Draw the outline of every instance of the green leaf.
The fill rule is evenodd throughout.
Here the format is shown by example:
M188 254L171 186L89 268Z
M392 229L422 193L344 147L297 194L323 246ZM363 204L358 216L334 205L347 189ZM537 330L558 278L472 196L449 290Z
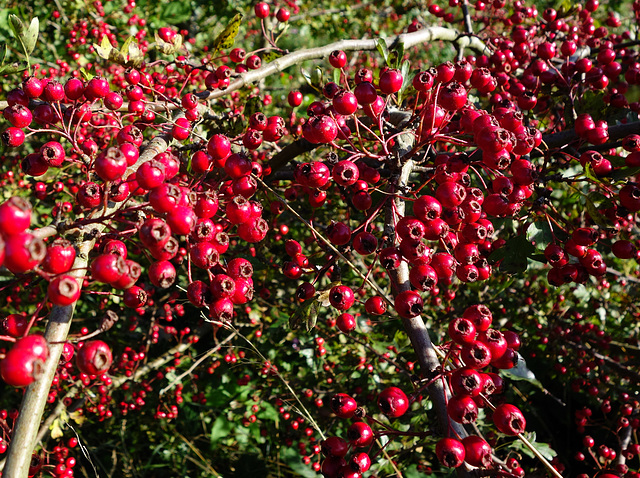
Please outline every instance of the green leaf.
M526 235L527 239L533 243L535 243L535 247L538 249L544 249L549 243L553 241L553 235L549 223L545 219L541 219L532 223L528 228Z
M160 18L165 21L162 23L168 23L174 25L188 21L192 15L192 11L190 2L170 2L165 4L160 14Z
M95 76L89 72L83 67L82 66L79 70L85 81L89 81Z
M622 168L615 169L608 177L614 181L623 179L637 175L640 171L640 167L620 167Z
M254 114L255 112L260 111L263 106L263 104L259 96L251 96L247 101L244 108L243 114L247 118Z
M402 43L398 43L398 44L394 49L394 51L396 55L397 60L395 68L396 66L400 64L404 56L404 44Z
M387 46L386 42L383 38L379 38L377 39L376 40L376 47L378 51L382 57L386 65L387 63L388 65L389 54L389 50Z
M336 67L333 71L333 80L336 84L340 84L341 70L337 68Z
M314 328L317 320L318 310L319 305L317 300L314 298L308 300L296 309L289 319L289 325L292 330L295 330L304 324L306 330L309 331Z
M288 447L283 449L281 456L283 460L293 471L295 475L303 478L315 478L319 475L308 466L303 464L302 460L300 458L300 454L294 447Z
M602 119L606 108L604 100L604 92L595 92L591 90L587 90L580 98L580 101L576 103L575 107L577 116L578 115L585 113L591 114L594 120Z
M223 438L227 437L233 428L233 423L229 421L225 415L220 415L215 421L211 427L210 440L211 444L214 444Z
M535 247L528 241L526 235L519 235L507 240L504 246L494 252L489 256L489 260L493 263L501 261L499 267L500 271L510 274L514 274L524 272L527 267L529 257L534 255L536 251Z
M527 433L525 431L524 435L538 452L544 457L548 460L552 460L556 456L556 452L546 443L536 443L536 436L535 432ZM514 440L511 445L511 449L517 450L528 456L532 458L536 458L532 451L519 440Z
M224 29L215 39L213 43L214 51L215 49L214 55L218 53L220 50L227 49L233 46L236 37L239 31L239 27L241 23L243 16L242 14L238 13L232 19L229 23Z
M2 44L2 45L0 48L2 49L2 53L0 53L0 57L2 58L0 61L0 65L4 65L6 59L7 51L7 46L6 44Z
M522 380L527 381L531 383L537 387L543 389L542 383L537 379L535 375L527 366L525 359L518 353L517 354L518 360L513 368L509 369L505 369L501 371L503 373L513 380Z
M311 80L311 76L310 75L306 70L302 69L300 69L300 71L301 75L306 82L310 87L315 88Z
M15 38L22 42L22 38L25 31L25 27L22 21L18 16L14 14L9 14L9 24L14 34Z
M401 66L401 73L403 78L403 82L401 88L397 94L398 99L398 103L401 104L402 102L403 95L407 88L411 85L412 81L409 77L409 73L411 65L410 60L405 60Z
M316 67L312 74L311 79L312 83L321 89L324 84L324 74L323 70L319 67Z
M15 73L26 70L28 68L26 63L19 62L15 62L1 66L0 67L0 75L6 75Z
M594 181L598 183L602 182L601 181L597 176L594 171L592 166L589 162L584 165L584 171L585 177Z
M594 222L599 226L606 229L613 227L613 225L609 219L599 211L611 205L611 200L599 192L593 192L585 197L585 207L587 212Z
M27 54L30 55L33 51L37 42L39 31L39 19L36 17L34 17L31 22L29 27L26 31L24 35L23 40Z

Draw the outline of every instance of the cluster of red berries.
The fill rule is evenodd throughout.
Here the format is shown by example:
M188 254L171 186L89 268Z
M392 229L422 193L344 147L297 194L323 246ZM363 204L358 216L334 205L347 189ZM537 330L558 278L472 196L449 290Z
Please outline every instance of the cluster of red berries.
M334 436L328 438L321 443L321 450L325 458L322 463L320 470L325 478L338 477L358 477L370 469L371 463L371 458L369 454L363 451L358 451L356 449L369 448L376 438L376 434L368 423L365 410L359 407L355 399L345 393L339 393L332 396L330 402L331 409L336 416L343 419L356 418L347 431L347 440ZM404 415L409 408L411 402L405 393L397 387L390 387L383 390L378 397L378 405L381 413L391 418L398 418ZM351 448L351 455L347 461L347 455Z

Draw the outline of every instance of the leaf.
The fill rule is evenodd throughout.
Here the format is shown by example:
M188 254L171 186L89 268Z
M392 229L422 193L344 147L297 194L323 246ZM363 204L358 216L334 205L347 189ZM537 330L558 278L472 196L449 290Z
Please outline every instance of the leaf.
M319 475L308 466L303 464L299 453L295 448L291 447L287 447L283 449L281 456L283 460L293 471L295 475L303 478L315 478Z
M308 300L296 309L289 319L289 325L292 330L295 330L304 324L307 331L312 330L315 326L317 319L319 302L314 298Z
M323 289L316 291L315 296L322 306L327 307L330 305L329 294L332 289L342 283L339 281L334 281L328 285L325 289Z
M509 377L514 380L524 380L529 382L540 388L543 388L542 383L537 379L535 375L527 366L525 359L517 352L517 358L516 365L510 369L505 369L501 371Z
M263 55L263 62L267 63L272 61L285 55L281 51L275 50L270 50L270 51Z
M396 67L399 65L402 60L404 56L404 45L401 41L394 49L394 52L397 58ZM402 76L406 79L406 75Z
M9 24L16 38L17 39L22 42L22 38L25 31L25 27L23 23L18 16L14 14L9 14Z
M6 59L7 51L8 51L7 48L6 42L5 44L2 44L1 49L2 47L2 52L0 55L0 56L2 59L0 61L0 65L4 65L4 63Z
M585 197L585 207L588 214L597 225L605 229L613 227L613 225L609 219L605 215L600 212L602 209L607 207L607 204L611 202L607 197L597 192L593 192Z
M307 83L310 87L315 88L312 83L310 74L305 70L301 68L300 72L303 78Z
M56 439L62 437L64 434L60 425L60 419L56 418L50 426L50 434L51 438Z
M0 67L0 75L6 75L26 70L27 68L27 64L25 63L19 62L15 62L13 63L8 64L1 66Z
M35 16L31 21L30 25L23 37L23 41L27 54L30 55L33 51L37 42L39 31L39 19Z
M530 224L527 230L526 236L528 240L535 244L536 249L544 249L553 239L553 235L550 227L548 221L541 219Z
M389 55L389 51L386 42L383 38L380 38L376 39L376 47L378 51L382 57L386 65L387 64L388 64Z
M90 80L95 76L89 72L83 67L82 66L79 70L83 77L85 81L88 81Z
M337 68L333 69L333 80L336 84L340 84L341 72L341 70Z
M524 435L537 451L544 457L548 460L552 460L556 456L556 452L546 443L536 443L536 436L535 432L529 433L525 432ZM536 458L532 451L519 440L514 440L511 445L511 448L521 451L524 454L532 458Z
M233 46L236 37L239 31L239 27L241 23L243 16L242 14L238 13L232 19L229 23L218 36L214 39L213 46L215 51L214 55L218 53L220 50L227 49Z
M595 173L591 164L587 162L584 166L584 171L585 177L598 183L602 182L600 180Z
M228 436L233 427L233 423L227 419L226 415L220 415L215 421L211 427L210 440L211 444L214 444L219 441L219 440Z
M165 4L160 14L160 18L165 21L162 23L169 23L175 25L188 21L191 18L192 10L189 2L170 2Z
M620 167L622 168L615 169L608 177L615 181L637 175L640 171L640 167Z
M129 36L122 46L120 50L120 58L123 62L122 64L126 66L137 66L142 63L143 59L143 54L134 40L134 36Z
M576 103L575 107L577 116L578 115L585 113L591 114L594 120L602 119L606 108L604 100L604 93L599 92L597 93L591 90L587 90L580 98L580 101Z
M412 81L409 77L409 73L411 65L410 60L405 60L401 66L401 73L403 78L403 82L401 87L398 93L397 92L398 98L398 103L401 104L402 100L403 94L412 82Z
M128 56L128 61L126 65L136 67L140 66L144 61L144 55L136 43L132 43L129 47Z
M319 67L316 67L313 73L312 74L311 80L313 84L317 87L322 88L322 85L324 85L324 77L323 79L324 74L323 70Z
M104 35L100 45L94 44L94 48L98 56L106 60L110 60L111 53L114 49L110 41L106 35Z
M528 241L526 235L519 235L507 240L504 246L495 251L489 256L489 260L493 263L501 261L499 267L500 271L510 274L514 274L524 272L527 267L529 257L534 255L536 251L535 247Z
M69 414L69 418L71 419L80 426L86 421L86 417L82 415L79 411L75 411Z
M175 35L172 43L166 42L159 36L156 31L155 38L155 48L164 54L169 55L173 54L179 50L182 46L183 38L180 34Z

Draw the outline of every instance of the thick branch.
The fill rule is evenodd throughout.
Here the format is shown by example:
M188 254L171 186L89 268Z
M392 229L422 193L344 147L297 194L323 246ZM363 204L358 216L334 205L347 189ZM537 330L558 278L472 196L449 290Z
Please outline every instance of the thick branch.
M402 322L416 354L422 370L426 378L430 379L442 369L441 364L430 337L429 332L421 316L408 319L403 318ZM461 438L468 435L462 426L450 420L447 411L447 392L441 380L435 380L427 389L437 415L442 434L448 437L450 433ZM406 262L402 262L396 270L389 272L395 295L410 289L409 270ZM385 220L390 231L399 218L404 216L405 202L401 198L396 197L393 205L388 206ZM396 191L401 192L406 188L413 166L413 162L410 158L403 164L395 186Z
M44 336L49 345L49 357L43 367L42 376L26 389L20 408L20 412L14 428L3 475L12 478L27 478L33 450L36 445L37 435L49 392L71 324L75 305L62 307L56 306L52 309ZM97 223L79 228L80 235L89 234L90 239L86 239L78 245L79 250L70 273L76 278L81 288L87 268L89 255L95 244L96 238L105 228L106 224ZM130 172L136 171L138 166L169 147L170 136L159 135L150 142L136 164L130 168ZM121 205L113 205L104 210L98 210L88 217L103 217L111 214L118 209Z
M579 139L574 129L569 129L561 132L544 136L543 140L548 149L552 149L561 148ZM610 127L609 130L609 141L617 141L631 134L636 134L640 133L640 122L634 122L632 123L622 124ZM535 152L531 154L535 157Z
M320 47L293 52L266 64L260 68L243 73L224 90L210 92L202 97L213 99L228 95L231 92L242 88L247 85L255 83L269 76L283 71L290 67L308 60L327 58L334 50L353 51L372 51L377 49L377 39L358 39L356 40L342 40ZM410 33L402 34L392 38L386 39L387 43L391 47L402 43L405 49L428 42L441 41L456 42L461 49L468 47L475 50L484 51L487 47L480 39L474 36L461 35L457 30L443 27L430 27Z

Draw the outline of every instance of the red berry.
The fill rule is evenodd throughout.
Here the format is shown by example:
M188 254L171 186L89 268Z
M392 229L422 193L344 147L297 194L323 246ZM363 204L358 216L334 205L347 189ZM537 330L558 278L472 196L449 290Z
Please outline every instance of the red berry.
M60 306L67 306L78 300L80 296L81 289L76 278L68 275L59 275L50 281L48 288L48 296L50 301L54 304Z
M516 435L524 432L526 427L526 421L521 411L513 405L509 404L498 405L493 413L493 421L499 431L508 435Z
M338 393L333 395L330 401L330 406L333 412L340 418L351 418L354 414L358 406L355 400L350 396L346 394L342 393Z
M6 353L5 358L0 363L0 375L5 382L9 385L17 387L24 387L29 385L37 379L41 372L43 363L27 350L18 347L14 347Z
M476 403L472 397L468 395L459 395L450 398L447 405L447 411L450 418L458 423L467 424L475 422L478 416L478 408Z
M36 267L44 258L46 254L46 247L43 241L39 238L27 232L23 232L10 236L5 241L5 257L4 264L9 270L15 274L24 273Z
M23 232L28 229L31 223L31 218L32 208L30 203L25 199L18 197L12 197L0 205L0 232L4 237L15 235Z
M402 318L412 318L421 314L423 310L423 300L417 292L410 290L399 293L394 300L395 309Z
M397 418L405 414L409 407L410 403L408 398L404 392L400 388L394 387L389 387L381 392L378 397L378 405L382 413L389 417Z
M335 68L342 68L346 65L347 57L344 51L338 50L334 50L329 56L329 61L331 65Z
M87 375L94 376L107 372L111 365L112 361L112 353L110 347L104 342L97 339L92 341L84 342L82 347L76 352L76 365L81 372Z
M452 438L443 438L438 441L435 448L436 455L441 463L445 466L451 468L457 468L465 461L465 448L461 442Z
M336 320L336 324L341 332L348 333L355 330L357 324L356 320L353 315L347 313L343 313L338 316Z
M374 439L374 435L372 430L370 426L363 422L355 422L348 428L347 433L347 437L352 446L360 448L368 447L372 443Z
M254 9L255 15L259 18L263 19L268 17L270 12L270 8L268 4L263 2L262 2L255 4Z
M380 75L379 82L379 87L382 92L386 94L392 94L398 92L401 88L403 83L403 79L402 75L400 71L396 69L387 69Z
M465 461L473 466L485 468L490 466L492 462L491 451L490 445L483 439L477 436L472 435L464 438L462 441L465 451Z
M110 284L117 282L127 271L127 267L125 261L122 257L115 254L103 254L96 257L91 263L90 269L94 280L105 283Z
M323 455L327 457L344 457L349 450L349 446L348 442L341 438L334 436L329 437L321 442L321 450Z
M332 306L341 311L349 309L353 304L355 300L354 294L351 288L347 286L343 285L335 286L330 290L329 296L329 300Z

